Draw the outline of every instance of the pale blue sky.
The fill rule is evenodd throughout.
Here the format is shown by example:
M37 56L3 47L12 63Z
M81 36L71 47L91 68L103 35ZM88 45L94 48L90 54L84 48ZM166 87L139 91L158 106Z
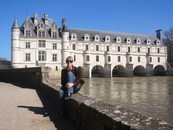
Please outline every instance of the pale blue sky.
M33 17L33 13L38 13L38 18L43 18L45 13L49 14L49 18L53 19L56 23L58 27L61 27L61 22L62 18L67 18L67 24L68 28L77 28L99 30L112 31L133 33L148 34L155 35L157 29L167 30L171 27L173 27L173 0L1 0L0 3L0 56L7 59L11 61L11 28L15 18L16 14L19 26L21 26L26 18L27 11L28 9L28 17Z

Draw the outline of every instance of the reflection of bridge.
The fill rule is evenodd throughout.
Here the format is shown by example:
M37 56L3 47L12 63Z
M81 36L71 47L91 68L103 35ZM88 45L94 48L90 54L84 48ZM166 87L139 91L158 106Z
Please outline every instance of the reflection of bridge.
M152 65L148 65L146 68L141 65L139 65L133 68L133 65L127 65L126 69L125 67L121 65L117 65L113 67L109 66L104 67L100 65L96 65L92 67L91 68L90 70L90 66L86 67L88 66L83 67L79 67L81 74L82 77L119 77L136 76L165 76L166 71L163 66L159 65L158 65L154 68L152 68Z

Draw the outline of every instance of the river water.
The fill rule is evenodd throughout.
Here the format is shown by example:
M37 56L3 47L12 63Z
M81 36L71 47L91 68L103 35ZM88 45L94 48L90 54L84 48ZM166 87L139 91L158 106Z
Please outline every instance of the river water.
M121 106L128 109L140 112L142 114L163 120L171 124L173 124L173 77L164 76L164 77L160 76L156 77L156 76L152 77L124 77L102 78L83 78L85 81L85 83L80 91L80 93L82 93L90 96L96 98L104 100L113 105L120 106ZM60 84L60 80L51 80L51 82L53 82L57 84Z

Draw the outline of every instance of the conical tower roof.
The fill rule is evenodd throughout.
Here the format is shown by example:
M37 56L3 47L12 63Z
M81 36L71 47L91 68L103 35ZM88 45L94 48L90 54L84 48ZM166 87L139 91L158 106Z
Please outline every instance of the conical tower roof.
M19 29L19 27L16 17L12 26L12 29Z

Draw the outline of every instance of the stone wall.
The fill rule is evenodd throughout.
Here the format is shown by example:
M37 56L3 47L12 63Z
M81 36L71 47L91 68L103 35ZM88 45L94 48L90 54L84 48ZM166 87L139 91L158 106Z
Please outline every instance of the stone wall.
M42 82L42 68L38 67L34 67L36 68L28 68L12 69L0 69L0 80L2 81L17 82L33 86L37 87L41 86Z
M173 76L173 70L166 70L166 76Z
M83 130L173 130L173 126L167 123L157 119L143 115L137 112L126 109L120 106L113 106L101 100L93 98L83 94L77 93L78 94L73 94L72 98L68 100L66 100L66 106L68 114ZM18 69L0 70L0 80L3 81L9 81L18 82L33 86L42 88L44 92L50 96L54 102L58 104L58 90L59 90L61 86L53 83L49 82L49 74L50 68L48 67L45 67L41 68L30 68Z

